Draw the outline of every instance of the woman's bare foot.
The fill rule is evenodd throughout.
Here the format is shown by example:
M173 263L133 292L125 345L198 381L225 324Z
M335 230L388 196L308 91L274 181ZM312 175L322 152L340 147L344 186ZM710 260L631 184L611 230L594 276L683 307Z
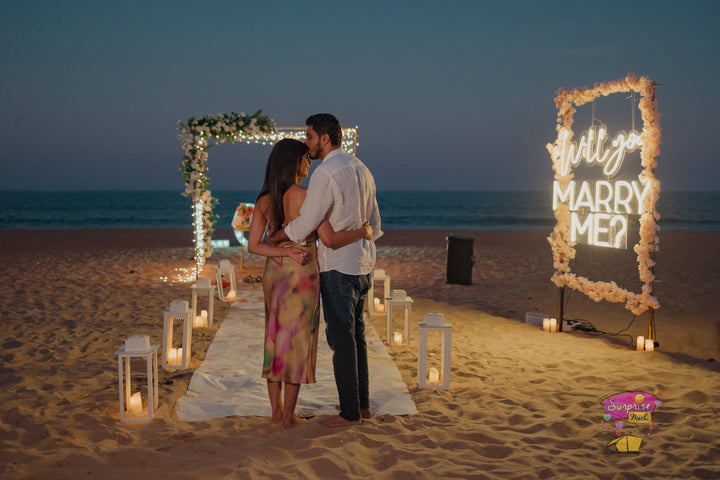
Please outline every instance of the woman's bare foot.
M282 430L286 430L294 427L305 422L306 422L306 420L298 415L297 414L293 414L287 421L283 420L281 427Z
M271 420L271 424L282 424L283 420L283 412L281 411L279 412L273 412L272 415Z

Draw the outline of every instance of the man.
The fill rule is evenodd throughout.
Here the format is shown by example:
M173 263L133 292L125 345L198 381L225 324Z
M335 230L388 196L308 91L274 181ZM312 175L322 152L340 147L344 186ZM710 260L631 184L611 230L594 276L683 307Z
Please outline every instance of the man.
M373 232L372 240L363 239L340 248L329 248L321 243L318 247L321 297L327 328L326 332L328 343L333 352L333 364L340 405L340 413L326 424L332 428L360 423L362 418L370 418L367 349L364 332L363 308L375 262L375 240L382 235L374 178L368 168L358 159L341 148L342 131L338 121L332 114L315 114L306 119L306 143L310 158L322 160L322 164L316 168L309 182L307 195L298 217L272 237L273 244L282 240L286 237L300 244L327 216L334 231L342 231L361 227L364 222L369 222Z

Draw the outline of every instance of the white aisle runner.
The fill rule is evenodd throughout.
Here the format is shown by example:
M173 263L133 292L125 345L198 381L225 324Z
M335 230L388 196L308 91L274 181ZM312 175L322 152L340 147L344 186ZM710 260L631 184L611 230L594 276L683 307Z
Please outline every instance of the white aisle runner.
M236 301L216 334L207 352L206 358L194 373L187 392L177 403L177 416L181 421L199 421L231 416L272 416L267 393L266 380L261 377L263 353L264 325L264 306L261 286L256 284L245 288L242 294L246 301ZM373 327L367 324L366 335L370 376L370 407L373 416L387 414L403 415L417 413L417 409L397 368ZM334 406L338 401L332 366L332 354L325 337L324 321L320 326L316 377L317 383L301 386L296 413L306 416L336 414Z

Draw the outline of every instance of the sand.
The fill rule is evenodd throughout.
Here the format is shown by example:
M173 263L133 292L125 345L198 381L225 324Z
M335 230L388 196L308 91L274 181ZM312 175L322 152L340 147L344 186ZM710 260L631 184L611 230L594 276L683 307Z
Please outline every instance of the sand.
M232 478L717 478L720 474L719 372L720 346L720 289L717 285L720 232L662 232L655 290L662 306L656 315L658 352L635 352L633 337L647 333L647 315L635 318L620 305L593 302L577 292L566 293L565 318L590 322L597 330L620 335L603 335L580 332L550 334L523 322L526 311L556 313L556 290L549 280L553 269L545 232L389 231L378 243L378 263L392 277L392 287L406 290L414 299L412 319L415 325L429 312L441 312L453 327L451 390L417 389L417 326L408 345L387 347L421 413L408 416L383 415L341 431L325 428L317 417L292 430L282 431L263 417L234 417L198 422L180 422L174 409L213 339L214 331L193 331L193 356L189 370L160 370L160 407L151 423L119 422L116 351L130 334L150 335L153 343L161 343L163 310L173 299L190 299L188 283L164 283L160 278L192 263L191 232L178 230L0 231L0 271L3 279L0 297L0 479ZM617 434L604 426L601 398L624 391L656 392L661 401L638 453L619 453L606 446ZM577 266L579 272L597 279L613 279L630 288L636 280L636 265L608 252L589 252ZM475 261L471 285L446 284L446 234L473 237ZM241 270L239 248L218 249L210 262L225 258L236 262L238 279L261 273L263 260L250 256ZM430 344L430 365L438 364L440 342L434 336ZM221 323L230 306L216 301L216 323ZM370 320L381 335L385 330L384 316L375 316ZM219 231L217 238L231 238L229 231Z

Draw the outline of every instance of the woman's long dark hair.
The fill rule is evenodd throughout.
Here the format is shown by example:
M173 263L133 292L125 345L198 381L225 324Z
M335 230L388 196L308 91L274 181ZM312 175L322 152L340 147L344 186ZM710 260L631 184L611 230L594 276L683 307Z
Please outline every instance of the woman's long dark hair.
M277 231L283 228L284 221L283 196L291 186L295 184L298 164L303 155L309 150L304 143L294 139L282 139L275 144L268 159L263 187L257 199L267 194L270 198L270 208L269 212L271 232Z

